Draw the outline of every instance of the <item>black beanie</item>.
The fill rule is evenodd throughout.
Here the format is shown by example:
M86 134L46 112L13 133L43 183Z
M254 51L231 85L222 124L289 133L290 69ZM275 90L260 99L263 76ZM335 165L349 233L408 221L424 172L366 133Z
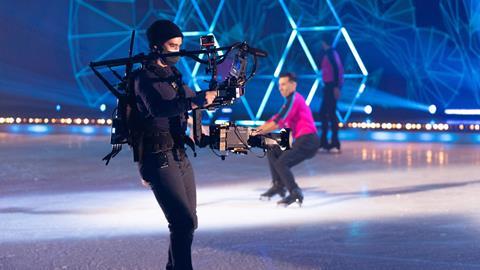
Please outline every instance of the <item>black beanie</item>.
M154 45L161 46L170 39L177 37L184 37L180 29L176 24L171 21L167 20L158 20L153 23L149 27L146 32L149 43L150 48L153 48Z

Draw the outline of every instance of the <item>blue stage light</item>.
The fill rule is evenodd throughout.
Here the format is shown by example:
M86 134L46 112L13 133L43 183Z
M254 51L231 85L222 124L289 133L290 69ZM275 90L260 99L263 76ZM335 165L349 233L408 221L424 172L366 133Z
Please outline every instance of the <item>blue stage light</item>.
M31 126L27 126L27 131L31 133L45 133L49 132L50 128L49 126L43 125L29 125Z
M93 134L95 133L95 129L91 126L84 126L86 127L82 127L81 132L85 134Z
M257 120L259 121L251 120L239 120L235 122L237 125L246 126L259 126L264 124L265 122L266 121Z
M233 112L232 108L223 108L221 109L222 113L227 114L231 114Z
M436 106L432 104L432 106L431 104L428 108L429 113L430 111L430 114L435 114L437 110L437 107Z
M342 33L358 65L361 70L361 71L364 76L368 76L368 72L363 62L356 49L355 45L354 45L350 36L347 31L343 26L341 29L341 31Z
M443 112L448 115L480 115L480 109L447 109Z
M103 113L106 109L106 105L105 104L101 104L100 107L100 109Z
M57 104L56 107L56 111L60 111L61 109L61 105Z

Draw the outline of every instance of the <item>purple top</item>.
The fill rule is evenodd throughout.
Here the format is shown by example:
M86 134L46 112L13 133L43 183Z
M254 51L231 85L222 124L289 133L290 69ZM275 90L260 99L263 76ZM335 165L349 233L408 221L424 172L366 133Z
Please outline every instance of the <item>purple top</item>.
M331 83L335 86L341 87L343 84L344 76L344 70L343 65L339 56L337 52L333 48L326 51L325 55L322 60L321 64L322 74L322 78L324 83Z
M293 137L296 139L304 135L315 133L316 135L317 131L313 118L312 113L310 109L306 103L302 95L296 92L285 98L285 102L281 109L279 113L275 114L268 122L274 121L280 128L291 128Z

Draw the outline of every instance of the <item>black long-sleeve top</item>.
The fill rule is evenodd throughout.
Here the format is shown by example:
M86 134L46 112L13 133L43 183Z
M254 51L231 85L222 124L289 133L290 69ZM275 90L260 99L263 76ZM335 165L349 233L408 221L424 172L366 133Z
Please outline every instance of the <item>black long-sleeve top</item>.
M185 84L179 77L180 73L175 67L162 67L154 63L150 63L136 72L133 81L133 86L137 109L143 122L144 127L146 131L151 131L170 132L174 140L181 144L183 143L179 139L184 137L186 129L187 112L192 109L192 103L200 107L204 105L205 97L204 93L198 94Z

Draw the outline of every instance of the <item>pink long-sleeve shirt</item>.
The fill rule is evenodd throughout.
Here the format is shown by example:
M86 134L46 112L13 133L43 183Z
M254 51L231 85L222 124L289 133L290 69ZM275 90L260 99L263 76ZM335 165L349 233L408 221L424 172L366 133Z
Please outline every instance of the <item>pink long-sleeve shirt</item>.
M317 131L311 111L302 95L296 92L294 92L289 96L285 98L285 102L280 111L267 121L274 121L281 128L290 128L292 131L292 136L296 139L300 137L308 134L317 133Z

